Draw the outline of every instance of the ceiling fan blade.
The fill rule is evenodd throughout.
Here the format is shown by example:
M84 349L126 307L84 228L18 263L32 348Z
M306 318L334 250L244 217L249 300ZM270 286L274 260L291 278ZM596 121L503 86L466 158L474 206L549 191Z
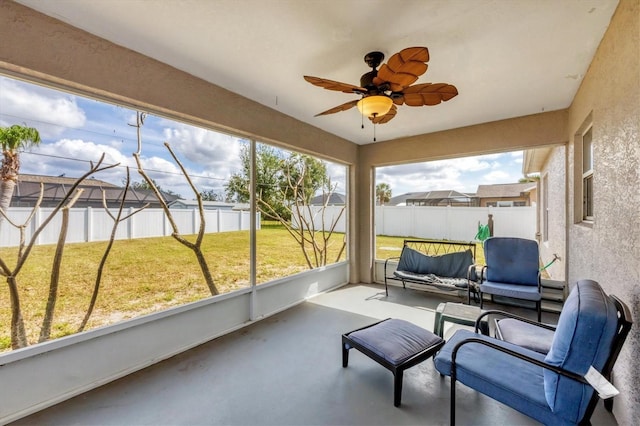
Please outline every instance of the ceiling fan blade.
M415 82L419 76L425 73L428 67L429 55L427 47L411 47L403 50L393 55L386 64L382 65L373 81L375 85L380 85L386 82L390 84L392 91L401 91Z
M439 104L452 98L458 95L458 92L455 86L445 83L425 83L406 88L403 91L402 102L409 106L422 106L426 105L430 106Z
M343 111L345 111L352 108L357 105L358 101L359 100L355 100L337 106L330 109L317 114L314 116L316 117L318 116L331 114Z
M361 87L349 84L321 78L309 76L304 76L305 80L314 85L324 88L328 90L340 91L346 93L354 93L361 94L368 93L366 89Z
M375 124L383 124L388 122L396 116L397 111L397 107L393 104L391 108L384 116L369 117L370 121Z

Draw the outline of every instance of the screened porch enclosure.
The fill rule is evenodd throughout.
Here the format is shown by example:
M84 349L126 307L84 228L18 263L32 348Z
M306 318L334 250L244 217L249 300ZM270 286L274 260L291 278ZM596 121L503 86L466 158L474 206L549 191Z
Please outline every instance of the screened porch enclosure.
M221 337L99 388L15 422L19 425L99 424L104 425L136 424L141 425L172 424L277 425L383 425L448 424L449 378L440 376L429 359L405 371L401 407L393 407L393 375L361 353L351 350L348 368L341 367L340 334L389 317L405 319L432 331L435 307L441 302L455 302L459 299L393 287L388 298L380 285L348 285L312 298L301 304L250 326ZM539 423L464 386L458 385L457 424L491 425L502 424L534 425ZM616 425L615 418L599 403L591 423L599 425ZM543 321L553 322L557 319L555 315L544 313ZM448 325L444 335L452 332L454 326ZM533 314L531 310L519 310L520 314Z

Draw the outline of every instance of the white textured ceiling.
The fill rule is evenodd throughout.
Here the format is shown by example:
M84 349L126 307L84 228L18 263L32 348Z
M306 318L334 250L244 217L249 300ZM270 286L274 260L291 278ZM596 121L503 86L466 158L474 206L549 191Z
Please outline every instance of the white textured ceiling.
M25 5L116 43L166 63L298 119L359 144L372 143L372 125L367 122L363 131L357 109L320 117L315 114L353 99L357 95L325 90L307 83L302 76L311 75L357 85L362 74L370 70L362 60L366 53L379 49L388 57L405 47L426 46L430 52L429 70L414 83L447 82L458 87L459 95L448 102L435 106L414 107L400 106L397 116L387 124L377 126L377 140L381 141L565 108L570 105L617 5L617 0L237 0L55 0L19 0Z

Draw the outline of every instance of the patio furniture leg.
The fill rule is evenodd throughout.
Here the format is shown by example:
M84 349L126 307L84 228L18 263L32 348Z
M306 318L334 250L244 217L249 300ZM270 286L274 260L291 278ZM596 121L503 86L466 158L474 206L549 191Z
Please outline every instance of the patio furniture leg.
M394 406L398 408L401 404L402 383L403 381L403 370L398 370L394 372Z
M605 408L608 412L612 412L613 408L613 402L614 402L613 398L609 398L604 400L604 404Z
M455 383L456 383L455 379L452 374L450 385L451 389L450 404L450 424L451 426L455 426L455 400L456 402L455 395Z
M342 348L342 362L343 368L348 366L349 350L349 348L347 348L347 345L343 343Z

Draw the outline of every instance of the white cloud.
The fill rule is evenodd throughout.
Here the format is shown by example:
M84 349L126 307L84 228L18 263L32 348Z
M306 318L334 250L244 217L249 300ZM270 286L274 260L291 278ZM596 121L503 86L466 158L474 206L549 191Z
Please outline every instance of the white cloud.
M508 173L502 170L494 170L484 176L484 181L488 183L506 183L511 177Z
M29 126L37 128L42 138L52 138L60 135L68 128L78 128L84 126L86 119L84 111L77 105L75 97L66 93L31 85L14 80L0 77L0 102L2 108L0 116L0 124L4 126L25 123Z
M182 155L191 162L201 166L218 177L227 177L241 168L240 155L241 142L238 138L181 123L172 123L174 127L164 127L163 132L164 138L172 147L176 153Z
M122 184L126 176L126 166L130 167L131 181L140 181L144 179L138 174L135 159L130 155L126 155L110 145L98 144L90 141L63 139L53 143L40 145L29 152L22 153L22 173L56 176L63 174L68 177L79 177L89 170L91 161L95 164L104 152L103 166L116 164L120 166L97 173L94 177L118 185ZM149 157L142 156L141 161L143 168L149 176L157 182L161 188L191 197L192 193L184 177L176 164L164 158L155 156Z
M463 192L476 192L478 184L505 183L516 182L519 176L518 156L522 158L522 151L515 153L499 153L479 156L459 158L378 168L376 172L376 183L386 182L390 185L394 195L398 195L409 192L418 192L436 190L455 190Z

